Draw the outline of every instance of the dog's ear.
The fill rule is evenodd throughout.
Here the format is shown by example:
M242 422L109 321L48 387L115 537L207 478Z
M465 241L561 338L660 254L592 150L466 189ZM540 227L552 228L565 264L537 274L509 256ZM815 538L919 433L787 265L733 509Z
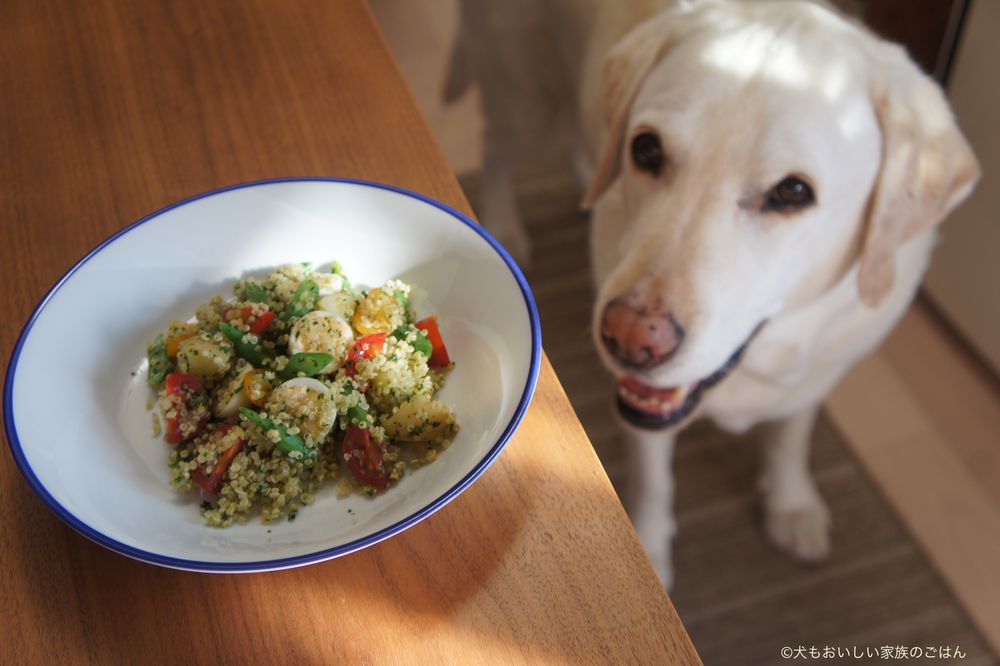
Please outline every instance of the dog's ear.
M604 63L602 86L602 103L604 120L607 130L596 170L581 204L584 209L589 209L616 178L621 168L621 154L628 117L633 102L648 73L668 49L677 34L676 20L677 14L687 10L687 5L683 3L677 6L669 8L640 24L624 36L609 52Z
M917 68L900 47L886 45L876 59L886 66L873 68L884 77L873 84L872 99L882 134L882 162L869 203L858 277L858 286L862 301L870 307L876 307L891 291L895 277L894 260L896 249L907 240L939 223L970 194L980 175L979 166L971 149L958 127L940 87Z

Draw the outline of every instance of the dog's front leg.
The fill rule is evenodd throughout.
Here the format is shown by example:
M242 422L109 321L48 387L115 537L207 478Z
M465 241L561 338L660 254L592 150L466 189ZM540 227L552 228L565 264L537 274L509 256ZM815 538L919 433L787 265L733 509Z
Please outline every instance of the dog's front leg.
M765 527L769 537L777 546L802 561L813 562L825 559L829 554L831 545L829 512L813 481L809 468L810 438L818 409L814 407L788 419L769 424L765 435L761 484L764 502Z
M671 543L676 530L673 512L673 488L672 457L674 446L674 434L666 432L626 430L625 435L628 471L628 486L625 494L627 510L640 539L662 584L667 588L671 586L673 578Z

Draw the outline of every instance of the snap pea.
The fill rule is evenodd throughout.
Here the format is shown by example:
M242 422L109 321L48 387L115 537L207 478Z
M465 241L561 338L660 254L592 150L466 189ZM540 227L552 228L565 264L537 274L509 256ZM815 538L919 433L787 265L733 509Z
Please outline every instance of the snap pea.
M432 353L432 346L425 333L411 326L404 325L399 327L392 332L392 337L401 340L406 340L411 331L416 331L416 336L414 340L411 344L415 350L419 351L429 358Z
M295 317L302 317L313 309L319 296L319 287L313 280L303 280L294 293L288 307L281 316L283 320L287 321Z
M300 373L307 377L313 376L317 374L334 360L332 355L324 353L312 352L301 352L290 357L287 365L277 374L281 379L286 380L298 377Z
M347 415L350 425L362 428L370 428L372 424L370 415L366 409L360 405L355 405L347 408Z
M274 351L264 347L258 343L251 343L244 340L245 334L238 329L227 323L219 323L219 330L232 342L238 356L249 362L256 367L262 367L267 360L273 359L274 355Z
M157 387L164 381L169 371L170 362L166 346L162 335L157 337L155 342L147 348L148 367L147 378L147 383L152 387Z
M342 283L342 290L348 293L353 293L353 289L350 282L341 265L340 262L335 260L332 265L331 269L331 273L340 276Z
M287 454L297 452L301 454L301 459L309 465L317 456L316 450L307 448L303 439L297 435L289 434L283 424L274 422L265 416L246 407L241 407L240 412L245 419L266 431L275 430L279 433L278 448Z

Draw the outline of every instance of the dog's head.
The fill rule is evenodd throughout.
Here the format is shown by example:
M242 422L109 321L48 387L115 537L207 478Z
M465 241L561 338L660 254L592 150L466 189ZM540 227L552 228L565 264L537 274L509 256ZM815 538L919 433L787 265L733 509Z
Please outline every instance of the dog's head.
M603 99L607 135L584 206L614 204L622 218L608 246L594 249L606 257L595 312L595 333L603 361L619 378L619 406L627 421L644 428L675 426L694 410L703 392L726 377L764 322L821 295L856 269L858 294L866 305L876 308L894 287L893 257L899 245L941 221L971 190L980 173L973 154L957 128L939 87L917 69L901 48L883 42L824 7L804 2L706 2L678 4L637 27L616 45L606 60Z

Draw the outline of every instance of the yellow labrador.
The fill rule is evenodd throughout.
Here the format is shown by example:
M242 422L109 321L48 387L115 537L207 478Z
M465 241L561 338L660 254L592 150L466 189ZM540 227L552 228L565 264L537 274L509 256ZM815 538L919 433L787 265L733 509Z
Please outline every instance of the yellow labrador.
M978 166L937 85L919 71L901 48L884 42L826 6L802 1L611 2L595 20L582 83L583 123L594 166L584 204L593 208L592 256L599 293L594 312L594 339L606 366L617 378L617 406L627 431L631 473L628 507L641 539L664 583L671 582L670 543L674 532L670 462L675 432L699 415L733 432L759 423L769 423L761 480L768 536L778 545L802 560L819 560L830 552L829 514L808 471L808 445L816 410L849 367L882 341L908 305L929 262L937 224L968 195L979 175Z

